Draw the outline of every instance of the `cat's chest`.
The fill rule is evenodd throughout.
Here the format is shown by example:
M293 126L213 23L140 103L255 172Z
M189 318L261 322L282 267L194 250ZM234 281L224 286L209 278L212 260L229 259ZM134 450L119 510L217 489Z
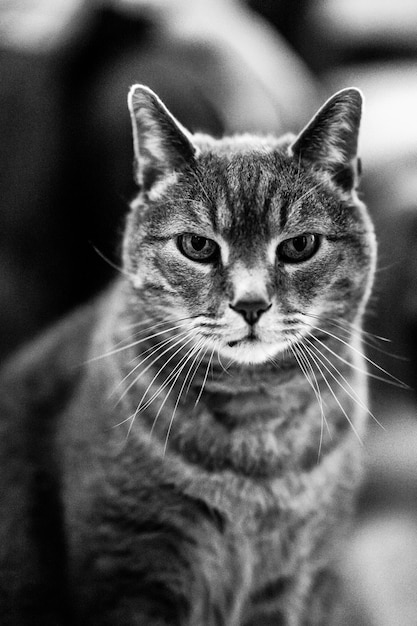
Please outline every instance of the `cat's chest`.
M331 551L336 545L344 531L344 525L351 502L351 486L357 483L359 472L358 455L359 451L355 441L348 437L324 457L310 470L303 472L288 471L272 479L255 479L226 472L210 475L193 469L187 476L181 487L188 496L202 499L208 507L219 511L226 520L226 535L231 530L224 549L232 540L237 550L245 550L246 558L250 566L250 586L247 598L257 598L282 585L291 587L291 581L297 579L297 573L307 562L320 563L322 546Z
M203 500L208 507L218 511L234 528L238 528L251 541L256 542L261 537L260 547L265 545L267 550L269 541L274 541L275 534L289 527L294 528L294 520L302 521L330 508L337 507L338 494L343 493L345 487L349 487L349 482L357 478L351 468L358 467L357 459L358 447L349 435L326 453L320 461L305 469L290 466L282 468L277 475L267 477L244 475L230 469L218 471L208 471L203 467L189 464L183 460L175 463L175 471L168 472L183 493L194 498Z

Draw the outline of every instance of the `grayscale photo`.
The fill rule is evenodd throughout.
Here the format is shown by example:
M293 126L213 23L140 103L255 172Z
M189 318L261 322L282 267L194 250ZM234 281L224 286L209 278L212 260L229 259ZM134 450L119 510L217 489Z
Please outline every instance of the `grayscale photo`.
M306 0L0 0L0 626L417 626L417 3L410 1Z

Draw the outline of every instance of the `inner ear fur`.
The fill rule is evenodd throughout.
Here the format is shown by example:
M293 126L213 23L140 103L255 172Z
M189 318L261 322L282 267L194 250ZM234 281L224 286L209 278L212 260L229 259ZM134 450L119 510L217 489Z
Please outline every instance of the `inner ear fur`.
M147 191L161 178L191 163L195 157L196 151L191 135L170 112L156 94L150 89L143 85L133 85L130 90L128 96L128 104L132 124L134 155L134 174L136 182L143 190Z
M345 189L351 189L357 186L360 173L360 163L357 156L359 131L362 113L363 98L361 92L355 88L348 88L334 94L320 109L289 147L289 153L294 156L297 160L311 164L328 171L336 183Z

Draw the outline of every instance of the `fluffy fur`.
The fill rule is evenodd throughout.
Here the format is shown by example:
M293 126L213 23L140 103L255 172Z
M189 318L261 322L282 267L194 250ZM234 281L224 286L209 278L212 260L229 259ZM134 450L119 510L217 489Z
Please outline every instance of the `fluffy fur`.
M228 626L278 624L292 626L329 624L336 599L332 560L350 517L353 494L361 474L360 443L367 420L365 370L360 344L360 323L371 287L375 261L375 242L370 218L356 194L357 172L356 155L361 106L361 93L352 88L336 94L298 136L278 139L246 136L218 140L186 131L148 88L136 85L129 94L139 195L132 204L124 236L122 273L106 293L15 357L2 372L0 457L1 461L0 611L2 625L42 624Z

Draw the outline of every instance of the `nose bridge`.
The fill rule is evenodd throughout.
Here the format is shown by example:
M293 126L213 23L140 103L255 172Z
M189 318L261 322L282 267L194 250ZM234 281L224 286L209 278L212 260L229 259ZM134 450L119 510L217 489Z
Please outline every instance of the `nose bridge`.
M268 273L265 267L253 265L248 266L243 263L238 263L234 268L232 274L232 304L235 305L239 302L267 302L269 299L269 293L268 284L269 278Z

